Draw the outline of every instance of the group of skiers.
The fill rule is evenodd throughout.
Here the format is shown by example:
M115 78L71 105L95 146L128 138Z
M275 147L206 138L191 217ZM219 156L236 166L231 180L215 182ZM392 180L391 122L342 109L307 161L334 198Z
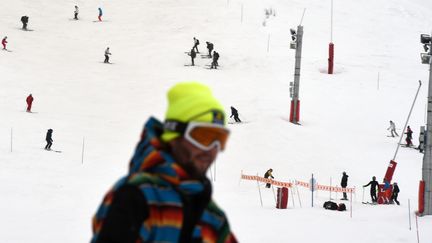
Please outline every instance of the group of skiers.
M214 49L214 44L210 42L206 41L208 52L208 57L211 58L212 58L210 69L217 69L219 57L220 57L219 53L213 50ZM194 60L196 57L197 53L200 53L198 49L198 45L200 44L199 40L195 37L193 37L193 46L189 53L188 54L191 58L191 66L195 66L195 64ZM213 53L212 55L212 51L213 51Z
M400 203L397 199L400 191L397 183L395 181L392 186L391 186L389 181L385 180L384 181L383 191L392 190L390 198L389 198L385 196L384 195L382 199L384 204L393 204L395 201L397 205L400 205ZM374 176L373 176L371 181L367 184L362 187L364 187L371 186L370 190L370 194L371 198L373 204L376 204L378 201L377 194L378 190L380 190L378 181L376 181L376 177Z

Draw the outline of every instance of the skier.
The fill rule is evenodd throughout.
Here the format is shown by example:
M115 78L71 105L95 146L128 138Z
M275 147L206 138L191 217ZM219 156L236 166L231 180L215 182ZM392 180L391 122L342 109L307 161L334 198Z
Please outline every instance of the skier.
M194 48L192 48L190 52L189 56L191 56L191 60L192 64L190 65L194 66L194 60L196 57L196 51L195 53Z
M241 121L238 116L238 112L232 105L231 107L231 114L230 118L234 117L235 122L241 122Z
M74 19L77 20L78 20L79 9L78 6L75 5L74 15Z
M350 177L345 173L347 172L343 172L343 175L341 181L341 186L342 188L346 188L347 186L348 177ZM343 192L343 198L340 200L348 200L346 192Z
M206 42L208 51L209 54L207 55L211 58L212 58L212 54L211 54L214 47L213 43L209 42Z
M101 21L103 20L101 19L103 14L102 10L99 6L98 11L98 20Z
M219 56L219 52L218 54L215 50L213 53L213 60L211 64L211 69L213 68L217 69Z
M25 30L27 30L27 26L29 19L29 17L27 16L22 16L21 19L21 21L23 25L22 29Z
M397 183L395 182L393 185L393 189L391 198L390 202L392 205L394 200L398 206L399 204L400 206L400 202L397 200L398 194L400 191Z
M111 55L109 48L108 46L106 50L105 51L105 55L104 53L105 58L104 63L110 63L109 60L109 55Z
M271 169L267 170L264 176L265 179L266 177L266 179L270 177L270 178L274 179L274 176L272 174L273 170L270 168ZM266 185L266 188L270 188L271 186L270 182L269 184L268 182Z
M411 147L413 145L411 139L412 141L412 135L413 131L411 130L410 126L407 126L407 132L404 134L408 135L406 136L406 140L405 140L407 144L406 145L407 147Z
M193 49L196 49L196 53L199 53L198 46L200 44L198 39L197 39L194 37L193 36L194 44Z
M371 186L370 193L372 201L372 203L376 203L377 201L377 197L376 193L378 188L379 190L379 184L376 180L376 178L377 177L373 176L371 181L367 184L362 187L366 187L370 185Z
M27 107L26 111L29 112L31 112L32 103L34 99L32 95L33 94L29 94L29 95L26 99Z
M388 129L386 129L391 131L391 136L394 137L394 135L399 136L396 131L395 123L394 122L390 120L390 125Z
M3 50L7 50L6 47L7 42L8 44L7 40L7 36L5 36L2 40L2 42L1 42L3 46Z
M47 144L45 147L45 150L51 150L51 146L53 141L52 136L53 131L52 129L48 129L46 136L46 140Z

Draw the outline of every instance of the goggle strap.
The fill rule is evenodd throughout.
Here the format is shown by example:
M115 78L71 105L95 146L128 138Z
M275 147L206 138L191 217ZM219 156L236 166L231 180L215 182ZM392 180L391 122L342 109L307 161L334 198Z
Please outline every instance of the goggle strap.
M164 125L164 129L169 131L176 132L181 133L179 134L184 134L185 130L186 131L188 124L188 123L183 122L176 120L165 120Z

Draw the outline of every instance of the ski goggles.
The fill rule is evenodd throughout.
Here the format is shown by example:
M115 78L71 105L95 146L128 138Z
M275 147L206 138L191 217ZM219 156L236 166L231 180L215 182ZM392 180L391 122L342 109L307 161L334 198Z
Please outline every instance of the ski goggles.
M202 122L189 122L185 123L176 121L165 121L164 128L171 131L178 132L183 135L186 140L198 148L205 151L208 151L218 146L218 150L223 151L227 142L230 131L222 125L218 124Z

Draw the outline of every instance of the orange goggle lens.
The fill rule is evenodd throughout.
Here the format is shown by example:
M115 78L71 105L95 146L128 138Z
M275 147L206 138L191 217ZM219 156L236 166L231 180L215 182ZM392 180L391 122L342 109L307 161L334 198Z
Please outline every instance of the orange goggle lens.
M195 126L190 129L188 133L188 137L201 146L197 146L203 149L208 150L212 149L215 145L219 143L221 151L222 150L224 150L229 134L229 130L223 127L207 126Z

